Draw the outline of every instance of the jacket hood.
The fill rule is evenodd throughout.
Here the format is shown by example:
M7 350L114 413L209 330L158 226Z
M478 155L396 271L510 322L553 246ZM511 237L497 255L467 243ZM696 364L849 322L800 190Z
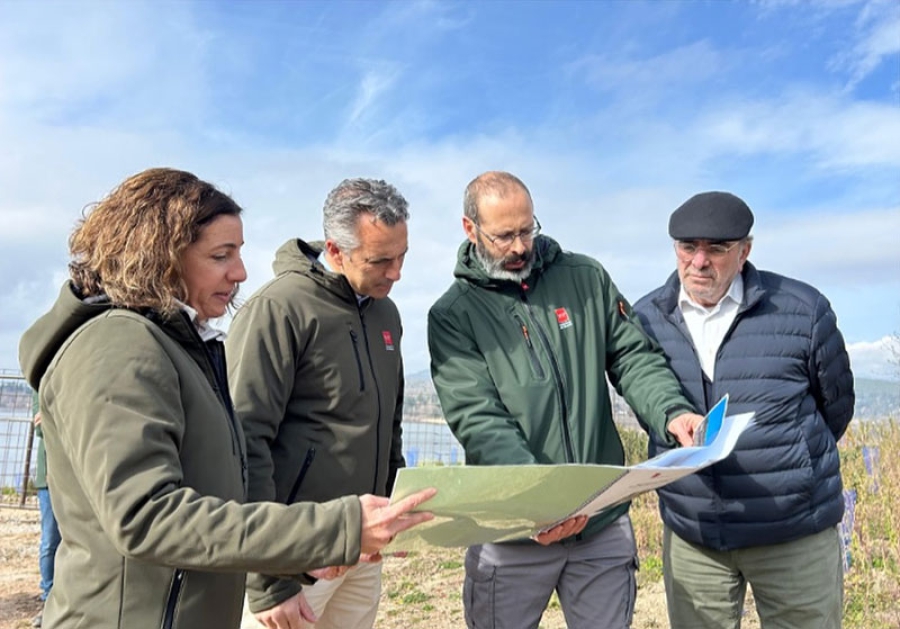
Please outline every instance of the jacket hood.
M457 262L454 272L455 277L479 286L496 288L516 283L509 280L503 280L489 277L477 257L475 251L475 246L471 241L465 240L458 249ZM543 273L544 269L551 265L562 251L560 245L550 237L540 235L535 240L534 244L535 260L530 274L524 283L532 283Z
M346 278L341 274L328 271L323 264L317 261L324 250L326 244L322 241L316 241L306 242L298 238L287 241L278 249L272 267L276 277L288 273L298 273L308 277L330 292L347 301L356 304L356 295Z
M19 346L19 360L22 371L29 384L36 390L42 377L58 351L70 336L85 323L112 308L110 302L102 301L88 303L77 295L71 281L67 281L62 287L57 300L48 312L40 317L22 336Z

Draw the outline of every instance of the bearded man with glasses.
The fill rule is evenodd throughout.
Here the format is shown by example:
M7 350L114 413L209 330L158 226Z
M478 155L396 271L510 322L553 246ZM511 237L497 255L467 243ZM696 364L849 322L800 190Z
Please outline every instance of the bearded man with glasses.
M832 629L841 627L843 581L840 543L837 529L844 507L837 443L852 418L855 398L848 354L828 300L811 285L755 268L747 259L751 250L753 213L743 200L727 192L705 192L689 198L669 218L669 234L674 240L677 269L664 285L638 301L634 308L645 328L661 345L693 405L704 412L728 393L730 413L756 412L755 421L743 432L729 458L658 490L664 525L664 574L670 623L672 629L723 629L740 627L747 584L752 587L762 629ZM657 455L671 446L650 433L649 455Z
M659 348L643 333L630 308L603 267L590 257L563 251L557 242L541 234L530 193L520 179L506 172L486 172L472 181L466 189L462 223L466 238L459 250L454 283L429 311L428 333L432 373L445 418L465 450L468 465L588 463L623 465L623 447L613 420L606 377L647 420L659 440L674 446L692 444L693 431L702 419L684 397ZM469 547L465 562L464 606L468 628L536 629L553 591L557 592L569 629L624 629L630 626L634 608L637 553L626 503L592 518L574 517L531 539Z

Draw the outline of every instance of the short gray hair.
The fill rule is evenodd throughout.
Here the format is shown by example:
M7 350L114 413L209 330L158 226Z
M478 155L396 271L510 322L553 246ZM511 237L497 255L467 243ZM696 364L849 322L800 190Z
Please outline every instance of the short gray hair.
M378 220L389 227L409 220L408 204L405 198L391 185L382 180L355 178L344 180L329 193L325 201L323 222L325 238L332 240L343 250L351 251L358 247L357 228L359 218L364 214L371 214L373 220Z
M527 186L516 176L504 171L489 171L480 175L471 181L466 188L464 195L464 216L476 223L478 222L478 203L484 197L491 196L503 198L517 190L524 191L531 201L531 196Z

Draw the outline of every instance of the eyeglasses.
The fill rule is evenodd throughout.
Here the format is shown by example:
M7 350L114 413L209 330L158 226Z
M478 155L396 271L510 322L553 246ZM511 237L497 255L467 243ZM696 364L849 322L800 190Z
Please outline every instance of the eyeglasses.
M481 229L477 222L472 221L477 231L481 234L495 246L502 250L509 249L518 238L524 244L529 244L541 233L541 226L539 220L534 215L534 225L531 229L518 232L513 232L492 236Z
M725 242L717 243L708 243L704 245L699 244L700 241L680 241L676 240L674 244L677 254L683 259L688 260L692 258L702 249L709 258L721 258L734 249L742 241L734 241L730 243Z

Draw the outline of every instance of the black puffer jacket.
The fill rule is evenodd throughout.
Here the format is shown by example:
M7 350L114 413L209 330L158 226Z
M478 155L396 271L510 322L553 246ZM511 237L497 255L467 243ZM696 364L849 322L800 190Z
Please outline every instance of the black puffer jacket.
M732 454L726 460L658 490L663 521L681 538L719 551L789 541L821 531L840 522L844 507L837 442L852 418L855 398L849 360L834 314L826 298L811 286L768 272L760 272L747 262L743 269L744 301L716 356L715 379L708 396L704 393L703 374L678 304L680 281L674 273L665 285L639 300L634 309L648 333L661 344L689 399L704 412L723 395L729 393L729 415L755 411L755 423L741 436ZM670 447L656 439L651 431L650 456Z

